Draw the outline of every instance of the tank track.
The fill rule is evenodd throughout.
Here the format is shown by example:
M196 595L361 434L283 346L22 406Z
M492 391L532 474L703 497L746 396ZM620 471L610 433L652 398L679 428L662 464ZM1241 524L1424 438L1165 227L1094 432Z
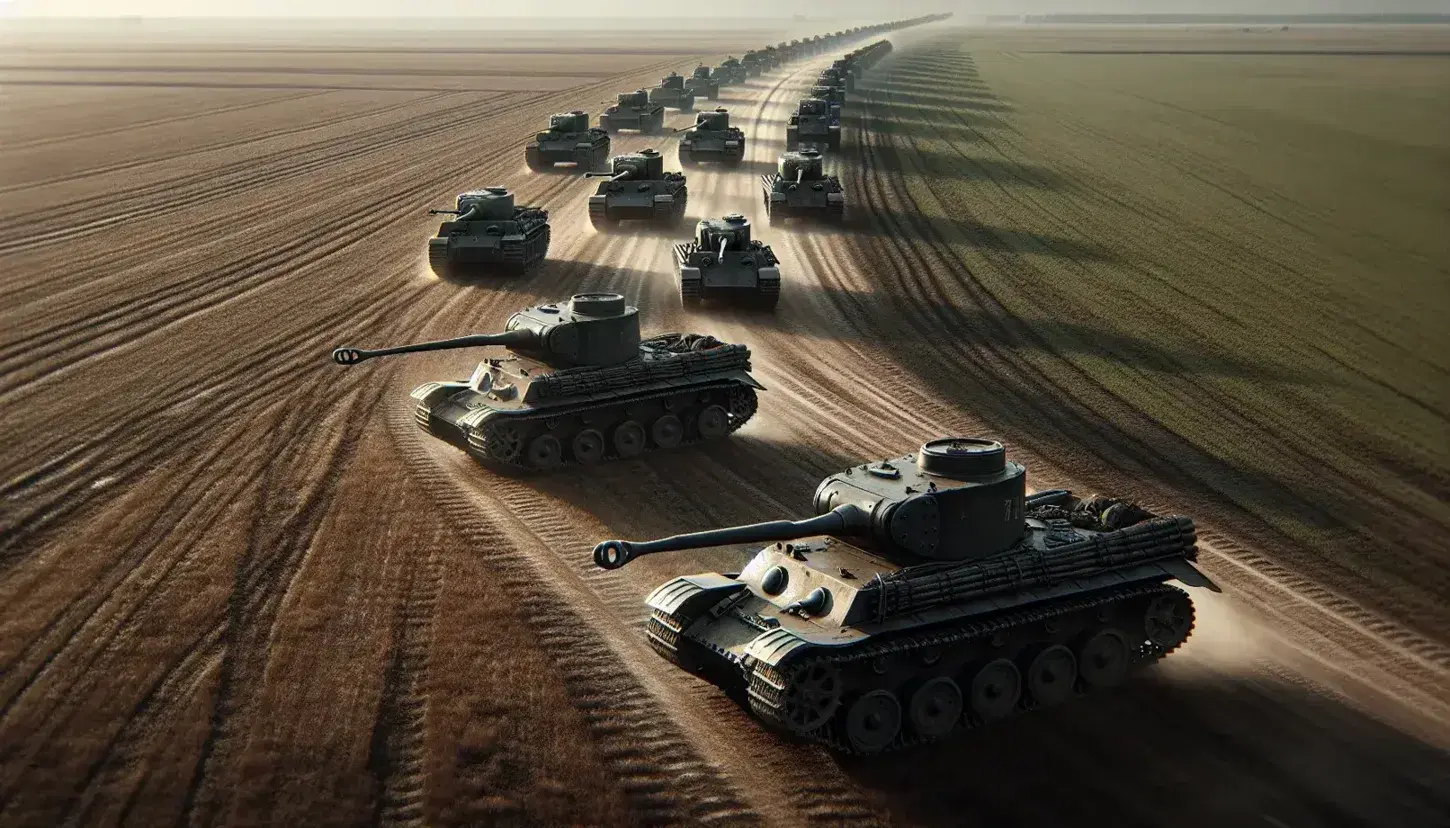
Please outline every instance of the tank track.
M532 147L526 147L525 153L527 166L532 170L536 172L543 172L552 170L554 166L554 162L544 160L539 149Z
M447 249L436 247L430 244L428 250L429 266L432 272L437 276L446 278L451 272L451 267L448 260Z
M778 304L780 293L780 281L758 283L754 304L758 307L765 309L773 308Z
M840 674L884 656L956 649L989 642L1007 632L1097 610L1141 601L1145 604L1160 595L1180 594L1188 606L1189 618L1183 641L1191 635L1193 626L1192 603L1184 591L1167 584L1148 584L978 620L894 636L836 653L821 647L797 665L827 664ZM804 732L789 720L786 709L789 680L776 668L757 663L749 672L747 696L751 711L770 727L849 755L867 755L852 745L843 722L852 692L849 686L840 693L840 704L825 724ZM970 712L970 702L964 700L964 711L950 730L932 739L911 732L903 707L902 726L894 739L877 753L884 753L947 738L985 723ZM1135 647L1130 643L1126 678L1182 646L1182 641L1167 649L1150 643L1146 638ZM1028 696L1025 676L1017 706L1004 718L1012 718L1035 708ZM1035 644L1019 647L1019 652L1048 643L1061 643L1049 636L1038 635ZM1075 681L1073 697L1086 695L1080 675ZM678 633L673 648L678 650ZM677 627L681 619L671 619ZM964 698L969 689L962 687Z
M542 262L546 258L551 238L551 227L545 226L537 237L531 239L527 238L521 245L505 245L501 250L501 259L504 269L518 273L523 273Z
M845 217L845 202L828 202L825 212L826 217L831 220L837 222L843 221Z
M590 202L588 208L590 223L596 230L605 231L612 229L618 221L608 218L607 206Z
M672 227L677 227L683 224L687 208L688 196L688 188L683 186L674 195L674 201L670 203L654 203L653 208L653 220L657 223Z
M680 293L682 305L687 308L691 308L698 307L702 300L700 293L700 286L697 282L685 283L682 282L680 286Z
M468 432L468 454L483 462L524 471L539 470L527 462L525 451L529 442L539 433L552 427L548 421L575 416L585 412L615 406L629 405L676 396L688 390L700 393L723 391L727 392L728 429L721 439L735 432L753 417L758 407L758 400L754 388L728 381L703 385L693 389L680 388L585 406L492 417L483 420L482 428ZM431 434L428 407L420 403L415 410L415 419L423 430ZM568 441L561 439L564 449L561 462L551 470L579 465L570 455ZM676 448L701 442L702 438L688 430ZM619 459L606 434L606 449L600 463ZM660 450L648 440L641 454ZM649 432L652 423L641 423Z

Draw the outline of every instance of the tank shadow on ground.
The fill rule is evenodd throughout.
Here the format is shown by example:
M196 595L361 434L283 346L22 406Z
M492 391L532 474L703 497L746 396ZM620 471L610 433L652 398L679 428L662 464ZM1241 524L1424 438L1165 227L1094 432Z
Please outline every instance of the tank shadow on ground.
M943 112L1008 112L1015 111L1015 107L995 98L987 99L968 94L955 94L950 91L944 94L940 88L924 87L920 92L908 85L893 84L868 87L864 91L875 96L876 100L889 104L892 109L914 111L919 115L929 115L940 117Z
M883 172L907 176L926 176L938 180L969 181L988 181L1001 186L1051 190L1065 190L1069 188L1068 182L1054 170L1036 163L1015 161L996 156L980 156L954 147L945 149L917 146L910 148L909 153L915 164L909 164L894 146L885 146L877 154L877 164ZM846 146L846 152L853 155L858 149L853 146Z
M1165 675L1158 667L1109 693L962 734L955 740L876 758L841 758L837 763L871 795L911 824L930 826L989 826L1013 824L1151 826L1281 826L1340 825L1427 826L1441 824L1450 807L1450 763L1442 752L1338 702L1279 681L1207 675L1191 678ZM1237 718L1252 725L1233 726Z
M1108 248L1052 234L986 225L967 219L958 219L942 216L927 216L917 213L890 227L885 227L862 216L860 212L852 213L849 209L844 225L824 228L827 233L906 238L936 243L944 239L960 240L977 248L1008 253L1051 257L1074 261L1089 261L1122 264L1123 260Z

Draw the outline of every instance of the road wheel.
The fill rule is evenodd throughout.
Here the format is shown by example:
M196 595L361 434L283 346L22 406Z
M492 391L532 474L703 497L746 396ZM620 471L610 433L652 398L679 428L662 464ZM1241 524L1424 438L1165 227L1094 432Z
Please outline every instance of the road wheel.
M846 715L846 728L848 740L853 748L867 754L880 752L889 746L899 734L902 720L901 706L894 694L886 690L874 690L863 695L852 704Z
M1000 658L985 664L973 677L970 688L971 711L984 721L1000 719L1010 715L1017 705L1021 694L1022 676L1016 665L1010 659Z
M708 440L725 436L729 430L729 416L727 410L719 405L710 405L700 412L696 420L696 429L701 439Z
M616 425L612 437L612 442L616 453L621 457L632 457L638 455L645 449L647 436L644 428L638 421L628 420Z
M678 416L667 413L655 421L651 428L651 436L655 445L661 449L673 448L681 443L685 432L683 424Z
M963 712L963 698L961 690L954 680L941 676L930 679L918 687L912 694L908 706L908 718L915 733L926 739L935 739L947 735L955 727Z
M1079 650L1077 658L1078 668L1085 683L1094 688L1114 686L1122 681L1128 673L1130 653L1125 638L1115 630L1105 628L1089 638Z
M582 465L590 465L598 462L603 458L605 450L605 442L603 434L597 429L590 428L580 431L571 442L571 448L574 460Z
M1071 697L1077 674L1076 659L1067 647L1060 645L1051 645L1037 654L1029 665L1027 672L1027 687L1032 700L1039 706L1049 706L1061 703Z
M556 468L563 463L563 449L559 440L551 434L543 434L534 438L529 444L526 454L526 459L530 467L541 470L548 470Z

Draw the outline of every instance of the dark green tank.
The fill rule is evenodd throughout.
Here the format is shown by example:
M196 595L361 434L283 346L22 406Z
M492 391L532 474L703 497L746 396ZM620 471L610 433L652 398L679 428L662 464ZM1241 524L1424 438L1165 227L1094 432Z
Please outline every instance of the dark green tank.
M1181 646L1193 629L1194 611L1189 595L1172 582L1218 590L1197 568L1194 522L1186 517L1160 517L1124 501L1057 490L1026 494L1025 470L995 441L951 437L930 441L914 454L850 468L823 481L814 495L817 517L701 532L648 542L605 541L593 550L597 566L613 570L644 554L744 543L767 543L738 574L707 573L673 579L649 595L648 639L661 656L724 687L765 724L784 733L849 753L870 754L942 739L966 729L1118 684Z
M652 149L644 149L637 153L616 156L611 162L611 173L588 173L585 177L609 177L608 181L600 182L588 206L590 223L598 230L610 230L621 220L640 220L677 228L683 222L688 201L688 189L684 173L664 171L662 155Z
M642 133L649 134L658 133L663 127L665 106L651 101L649 92L640 88L632 92L619 93L616 104L608 107L601 113L599 126L607 133L611 134L623 129L637 130Z
M660 80L660 85L648 91L648 98L651 104L673 108L683 111L693 111L695 103L696 92L686 85L686 79L677 73L672 72Z
M718 106L714 111L698 113L695 124L681 131L683 135L678 150L679 159L682 166L690 166L702 161L716 161L736 165L743 161L746 153L746 138L742 130L731 125L728 110Z
M540 132L525 146L526 162L530 169L537 171L551 170L557 163L572 163L580 172L599 169L608 161L611 143L609 135L603 128L590 128L588 112L576 111L551 115L548 129Z
M578 294L568 301L523 309L509 319L503 332L376 350L338 348L333 360L344 366L385 355L497 345L507 346L509 355L480 362L469 379L426 383L411 392L420 428L491 466L510 470L547 471L571 464L585 465L727 436L745 424L756 412L758 383L750 376L750 349L700 334L670 333L641 340L638 311L617 294Z
M718 100L721 80L717 73L713 73L709 67L702 64L695 69L690 77L685 80L686 88L693 92L696 97L703 97L709 100Z
M838 114L834 115L829 101L818 98L800 99L796 112L789 117L786 129L786 151L793 151L806 147L811 147L821 150L839 151L841 146L841 126Z
M834 176L824 174L822 154L812 148L795 152L787 152L779 158L777 173L762 176L763 199L769 223L773 225L788 219L818 217L838 222L843 220L845 215L845 192L839 180Z
M777 304L780 292L779 262L769 246L752 238L750 221L743 214L729 214L718 220L708 219L698 222L695 240L675 246L674 252L679 274L681 302L687 308L696 307L703 301L723 301L772 309Z
M738 85L744 83L747 77L747 71L739 59L729 55L716 69L714 73L721 86Z
M522 272L543 261L547 254L551 235L548 210L538 207L516 205L513 194L505 187L496 186L458 194L454 210L429 210L430 214L445 214L455 216L440 225L437 235L428 241L428 255L431 269L440 276L460 275L469 270L501 270L514 273Z

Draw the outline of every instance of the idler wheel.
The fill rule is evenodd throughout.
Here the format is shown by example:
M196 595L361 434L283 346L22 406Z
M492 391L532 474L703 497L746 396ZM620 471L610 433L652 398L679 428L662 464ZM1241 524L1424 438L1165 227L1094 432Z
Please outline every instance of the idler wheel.
M908 707L908 718L915 733L924 738L933 739L945 736L955 727L963 712L963 699L961 688L949 677L936 677L925 682L912 694Z
M551 434L543 434L536 437L529 443L526 454L526 459L531 467L544 470L556 468L563 462L563 449L559 440Z
M602 459L605 451L605 442L603 434L599 430L590 428L580 431L572 440L571 447L574 458L578 463L585 465L596 463Z
M1092 687L1109 687L1120 683L1127 675L1129 664L1129 650L1125 638L1115 630L1105 629L1096 633L1080 647L1077 659L1078 668L1085 682Z
M922 446L917 459L918 468L923 472L944 477L957 478L989 477L1000 473L1006 468L1005 449L998 441L973 438L944 438L929 441Z
M785 716L797 733L807 733L824 725L839 708L843 681L836 666L826 661L811 661L796 667L790 674L786 683L785 700Z
M890 691L878 689L868 692L856 700L848 710L846 718L847 737L852 747L863 753L876 753L888 747L900 732L902 717L901 705Z
M614 430L612 440L616 453L621 457L631 457L640 454L646 446L647 435L642 425L635 420L627 420L617 425Z
M1010 659L1000 658L985 664L973 677L970 689L971 710L984 721L1000 719L1010 715L1017 705L1021 694L1022 676L1017 666Z
M683 424L678 416L671 414L665 414L655 421L651 428L651 436L656 446L661 449L673 448L681 443L685 432Z
M1153 598L1145 614L1145 630L1148 640L1165 651L1170 651L1183 643L1190 633L1193 623L1193 608L1188 596L1179 590Z
M1039 706L1050 706L1063 702L1071 696L1077 673L1076 658L1066 646L1052 645L1038 653L1029 666L1027 672L1027 686L1032 699Z
M719 405L710 405L700 412L696 421L697 432L702 439L714 439L727 435L729 427L729 416L725 408Z

